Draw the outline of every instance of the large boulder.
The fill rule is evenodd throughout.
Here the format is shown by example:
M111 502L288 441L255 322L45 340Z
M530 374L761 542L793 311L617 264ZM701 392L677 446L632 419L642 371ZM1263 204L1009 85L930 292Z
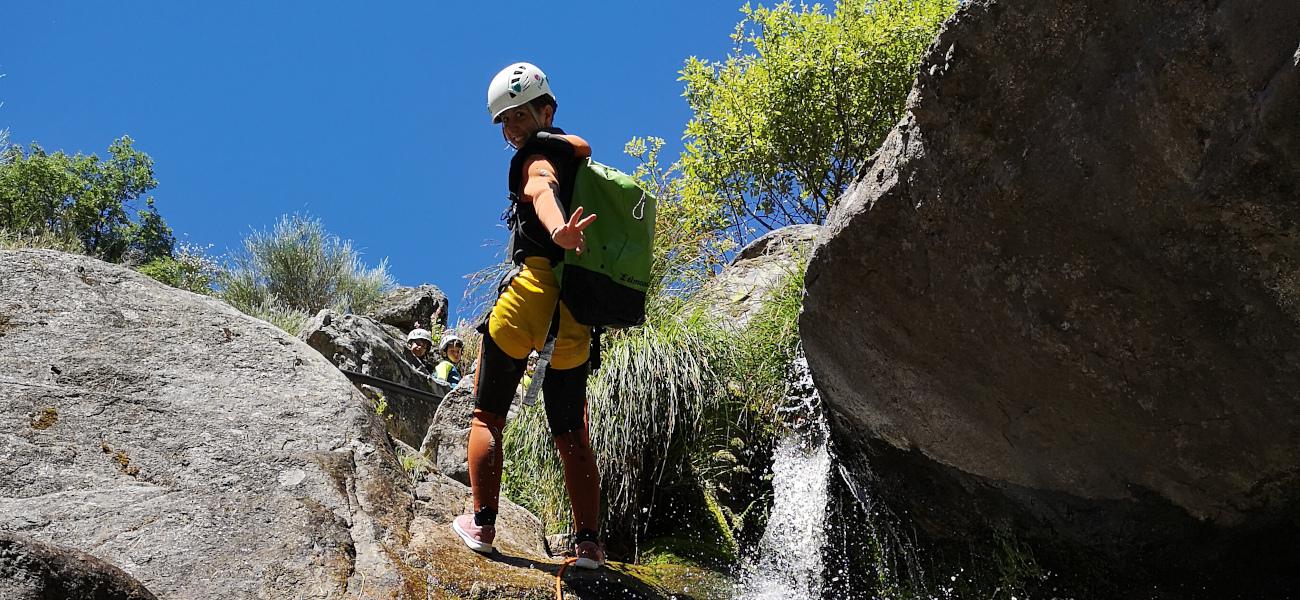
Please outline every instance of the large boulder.
M1300 113L1300 5L1292 0L1229 3L1176 0L978 0L964 4L925 57L906 117L890 135L872 164L835 208L807 271L807 297L801 330L810 365L831 411L836 444L858 480L916 525L925 538L960 543L994 527L1036 547L1049 569L1121 587L1135 581L1181 582L1187 596L1295 589L1300 490Z
M470 425L474 407L472 380L465 379L445 396L439 406L428 428L419 449L422 454L429 459L439 472L463 484L469 485L467 456Z
M431 371L422 371L406 348L404 335L397 329L380 324L374 318L353 314L339 315L327 309L320 312L303 327L299 336L339 368L372 376L441 397L447 392L447 386L438 384L431 376ZM394 437L413 447L418 447L423 439L439 403L430 399L389 389L373 392L376 398L382 398L379 405L386 418L388 431Z
M708 281L692 301L705 308L710 316L716 318L716 322L729 329L743 329L754 316L758 315L772 292L804 269L813 243L822 228L816 224L794 225L771 231L750 243L735 256L730 264L715 277Z
M396 328L405 333L415 328L417 323L424 328L436 332L447 325L449 304L447 298L440 289L432 285L421 285L417 287L401 287L390 291L370 313L377 321Z
M72 598L90 600L155 600L155 596L139 582L114 565L86 553L36 541L21 536L0 532L0 598L7 600L41 600L55 598Z
M470 489L437 473L417 486L399 464L380 418L363 394L317 351L268 323L243 315L221 301L168 287L123 267L55 251L0 251L0 495L0 598L169 598L301 598L306 599L472 597L551 598L561 560L547 556L540 521L517 506L503 501L499 552L485 557L466 549L447 523L470 506ZM679 593L682 587L655 589L620 571L568 572L564 576L572 598L662 598Z
M0 477L0 529L85 552L116 565L162 598L265 597L340 598L360 591L399 590L404 580L399 561L412 516L412 490L394 458L380 422L356 388L315 350L267 323L246 316L218 300L171 288L122 267L54 251L0 251L0 451L7 475Z

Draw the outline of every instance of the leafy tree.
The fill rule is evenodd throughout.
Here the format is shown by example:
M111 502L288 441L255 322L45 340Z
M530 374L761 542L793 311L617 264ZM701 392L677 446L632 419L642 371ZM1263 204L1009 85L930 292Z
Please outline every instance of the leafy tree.
M292 325L325 308L363 312L373 307L394 284L384 259L377 267L367 269L350 242L327 232L319 219L298 215L285 215L269 230L254 231L243 240L243 248L230 254L231 264L218 276L217 295L245 313L268 319L295 334Z
M158 184L153 175L153 161L147 154L134 148L132 139L124 136L109 146L109 159L102 160L96 155L68 155L60 151L50 154L34 142L26 152L19 146L5 147L0 164L0 229L38 236L49 234L54 237L78 240L86 253L111 262L144 262L171 254L174 241L171 231L146 194Z
M901 116L922 52L931 43L941 23L955 10L958 0L840 0L833 14L824 13L821 5L793 7L788 1L771 8L741 8L744 16L732 34L733 50L723 63L690 58L680 75L686 86L685 96L694 114L685 131L686 149L678 166L682 178L681 197L703 225L727 231L737 243L745 243L753 234L790 224L822 222L835 202Z

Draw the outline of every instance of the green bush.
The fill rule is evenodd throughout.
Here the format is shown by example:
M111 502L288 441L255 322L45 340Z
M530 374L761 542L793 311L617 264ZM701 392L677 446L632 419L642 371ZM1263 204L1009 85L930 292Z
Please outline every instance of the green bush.
M139 266L136 270L170 286L201 294L211 294L215 283L221 274L221 267L216 261L209 257L203 249L183 243L173 256L165 256L153 259Z
M340 311L364 312L376 305L394 284L384 260L376 267L367 269L350 242L327 232L319 219L298 215L285 215L269 230L255 231L244 239L242 248L229 256L229 263L216 279L216 295L245 313L267 320L292 333L298 332L292 325L300 325L321 309L330 308Z

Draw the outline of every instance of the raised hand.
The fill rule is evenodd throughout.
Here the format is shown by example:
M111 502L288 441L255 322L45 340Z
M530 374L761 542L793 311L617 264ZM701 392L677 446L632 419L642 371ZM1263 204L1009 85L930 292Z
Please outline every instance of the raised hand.
M552 238L555 243L566 250L574 250L581 255L585 249L585 236L583 232L598 217L595 213L583 218L583 207L578 207L570 217L567 223L554 229L551 233Z

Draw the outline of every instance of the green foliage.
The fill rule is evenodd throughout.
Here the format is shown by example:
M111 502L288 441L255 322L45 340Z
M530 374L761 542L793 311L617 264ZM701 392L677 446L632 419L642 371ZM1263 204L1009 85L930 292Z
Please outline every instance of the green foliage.
M642 508L649 509L655 500L654 488L693 478L689 471L691 453L697 448L707 414L723 410L717 403L726 400L720 385L721 378L713 363L717 348L717 332L704 323L673 319L612 334L602 356L602 366L589 383L590 416L593 444L598 453L609 523L615 527L631 530L644 518Z
M436 467L428 457L421 453L404 445L400 445L396 450L398 460L400 465L410 478L412 483L415 484L422 480L426 474L436 470Z
M213 286L221 274L221 266L201 248L182 243L172 256L162 256L137 267L138 271L170 286L201 294L213 294Z
M4 148L0 166L0 228L36 238L47 234L59 239L77 239L83 252L111 262L144 262L171 255L173 243L172 232L154 207L153 198L144 196L158 184L153 176L153 161L147 154L134 148L132 139L124 136L109 146L109 158L103 161L96 155L68 155L62 152L49 153L34 143L26 153L19 145Z
M269 230L254 231L244 239L242 249L231 253L231 262L217 279L217 295L245 313L267 320L294 334L311 315L325 308L363 312L373 307L393 285L384 260L375 268L367 268L349 242L327 232L319 219L298 215L285 215Z
M600 370L593 375L588 387L590 430L601 473L607 518L620 531L634 531L643 509L653 503L656 483L681 480L684 468L689 468L688 454L700 432L702 414L716 400L723 397L709 363L710 352L704 328L683 322L669 322L623 331L607 337ZM525 409L510 422L505 433L506 492L513 500L535 511L549 526L563 529L569 518L560 463L540 404Z
M904 104L923 51L931 43L941 23L955 10L958 0L840 0L833 14L825 14L820 5L794 7L788 1L771 8L745 6L732 38L735 47L723 63L690 58L680 75L686 86L685 96L694 114L685 131L686 149L679 164L682 202L697 217L699 225L727 232L741 244L755 233L794 223L821 223L836 200L903 114Z

